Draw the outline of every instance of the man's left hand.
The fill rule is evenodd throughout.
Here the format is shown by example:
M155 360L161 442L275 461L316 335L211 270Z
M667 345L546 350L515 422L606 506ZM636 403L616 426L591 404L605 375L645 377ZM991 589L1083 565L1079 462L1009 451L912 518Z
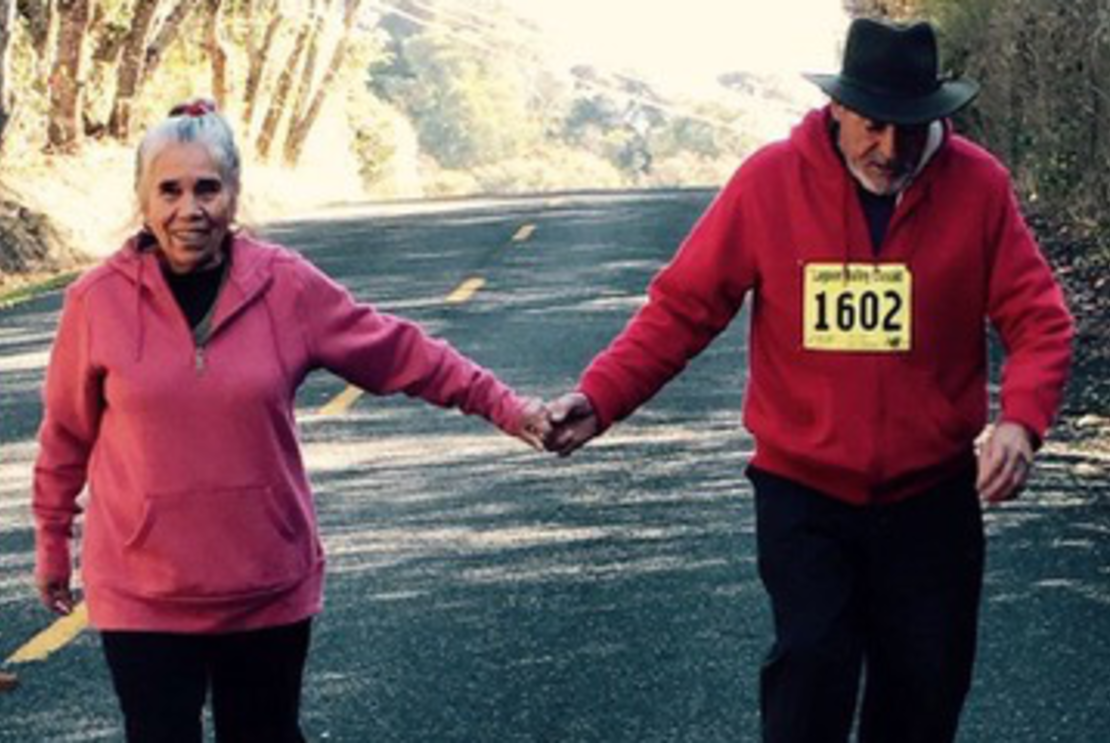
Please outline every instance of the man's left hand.
M1032 437L1024 425L1005 421L986 429L979 439L977 488L982 499L988 502L995 503L1016 498L1026 483L1031 472L1034 455Z

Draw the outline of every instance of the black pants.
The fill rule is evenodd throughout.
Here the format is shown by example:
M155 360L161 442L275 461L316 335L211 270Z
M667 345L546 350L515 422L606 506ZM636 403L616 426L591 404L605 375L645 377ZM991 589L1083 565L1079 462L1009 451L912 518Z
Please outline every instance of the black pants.
M861 679L865 685L857 734L860 743L949 743L955 738L959 715L971 681L984 562L984 539L981 511L971 472L907 502L862 508L846 505L791 481L749 467L756 494L759 573L771 600L776 638L761 673L761 705L764 743L845 743L851 733Z
M216 738L221 743L303 743L299 722L299 710L302 676L309 644L311 621L307 620L293 625L239 633L209 635L103 631L102 643L124 716L128 743L199 743L202 739L202 711L207 691L211 688Z

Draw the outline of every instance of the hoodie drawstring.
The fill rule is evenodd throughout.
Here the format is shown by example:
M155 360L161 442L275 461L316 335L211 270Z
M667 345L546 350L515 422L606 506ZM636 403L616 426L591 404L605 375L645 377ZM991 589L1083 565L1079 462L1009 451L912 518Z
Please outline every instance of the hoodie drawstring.
M144 287L144 268L145 262L139 257L135 295L135 310L137 327L134 359L136 363L141 362L145 343L145 328L143 308L143 300L142 295Z

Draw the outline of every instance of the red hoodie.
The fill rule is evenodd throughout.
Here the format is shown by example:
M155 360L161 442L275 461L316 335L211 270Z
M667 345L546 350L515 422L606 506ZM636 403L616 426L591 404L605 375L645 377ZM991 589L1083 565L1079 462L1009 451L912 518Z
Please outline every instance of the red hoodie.
M990 154L959 136L949 136L899 200L880 253L875 256L854 181L835 150L826 109L810 112L787 140L767 146L744 163L692 230L675 257L651 282L648 301L613 343L593 360L580 382L605 428L628 415L657 392L728 325L752 290L750 375L745 397L744 422L757 441L753 464L856 505L900 499L922 491L971 463L973 441L985 424L988 412L986 318L998 329L1008 355L1002 374L1001 416L1043 437L1059 406L1068 369L1073 325L1061 292L1019 212L1007 172ZM836 341L835 329L853 329L855 340ZM855 276L850 292L840 279Z
M240 237L234 240L230 274L218 299L210 340L202 355L151 251L139 253L131 243L69 288L47 373L33 505L36 520L37 574L44 579L68 579L71 567L69 540L81 489L89 484L82 567L91 624L100 629L188 632L224 632L287 624L309 616L320 609L324 563L311 492L298 445L294 409L295 391L311 370L324 367L373 394L402 393L485 417L511 434L519 430L522 402L496 377L409 322L373 311L293 252Z

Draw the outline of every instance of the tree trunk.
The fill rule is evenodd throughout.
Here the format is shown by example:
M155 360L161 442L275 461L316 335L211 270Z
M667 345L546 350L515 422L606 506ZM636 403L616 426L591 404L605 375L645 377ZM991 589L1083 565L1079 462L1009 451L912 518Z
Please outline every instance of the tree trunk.
M82 53L90 12L90 0L57 0L59 26L55 58L50 78L50 105L47 130L47 149L51 151L72 151L78 145L80 96L81 89L80 78Z
M130 133L132 107L139 91L143 62L143 52L160 0L136 0L132 14L132 22L123 49L117 72L116 92L112 111L109 121L109 132L115 139L126 140Z
M343 30L331 57L328 67L308 107L290 126L289 134L286 140L283 152L284 161L291 166L295 165L300 159L306 141L323 107L326 97L333 86L346 57L350 38L363 0L346 0L346 5Z
M220 40L218 24L222 0L205 0L207 15L205 24L204 45L211 62L212 92L218 107L221 111L225 109L227 101L227 54Z
M304 67L300 75L300 79L294 103L289 117L285 143L285 149L287 154L290 142L297 132L299 123L309 105L309 99L312 94L320 43L320 39L324 32L324 17L322 13L317 17L310 39Z
M272 47L283 20L281 13L275 8L265 30L261 45L255 45L254 28L253 22L248 33L248 44L249 66L244 93L244 109L243 118L245 131L249 132L253 118L265 66L271 52Z
M312 27L311 23L305 23L298 34L290 57L277 82L271 102L256 143L256 150L260 158L267 159L270 153L276 133L282 117L286 110L286 106L293 83L294 74L299 70Z
M8 78L8 62L11 37L15 16L15 0L0 0L0 144L3 143L5 129L10 118L11 100L9 88L10 82Z
M154 34L152 39L144 51L144 58L143 73L140 88L150 80L163 60L166 51L178 36L181 28L191 12L198 4L194 0L179 0L175 6L165 18Z

